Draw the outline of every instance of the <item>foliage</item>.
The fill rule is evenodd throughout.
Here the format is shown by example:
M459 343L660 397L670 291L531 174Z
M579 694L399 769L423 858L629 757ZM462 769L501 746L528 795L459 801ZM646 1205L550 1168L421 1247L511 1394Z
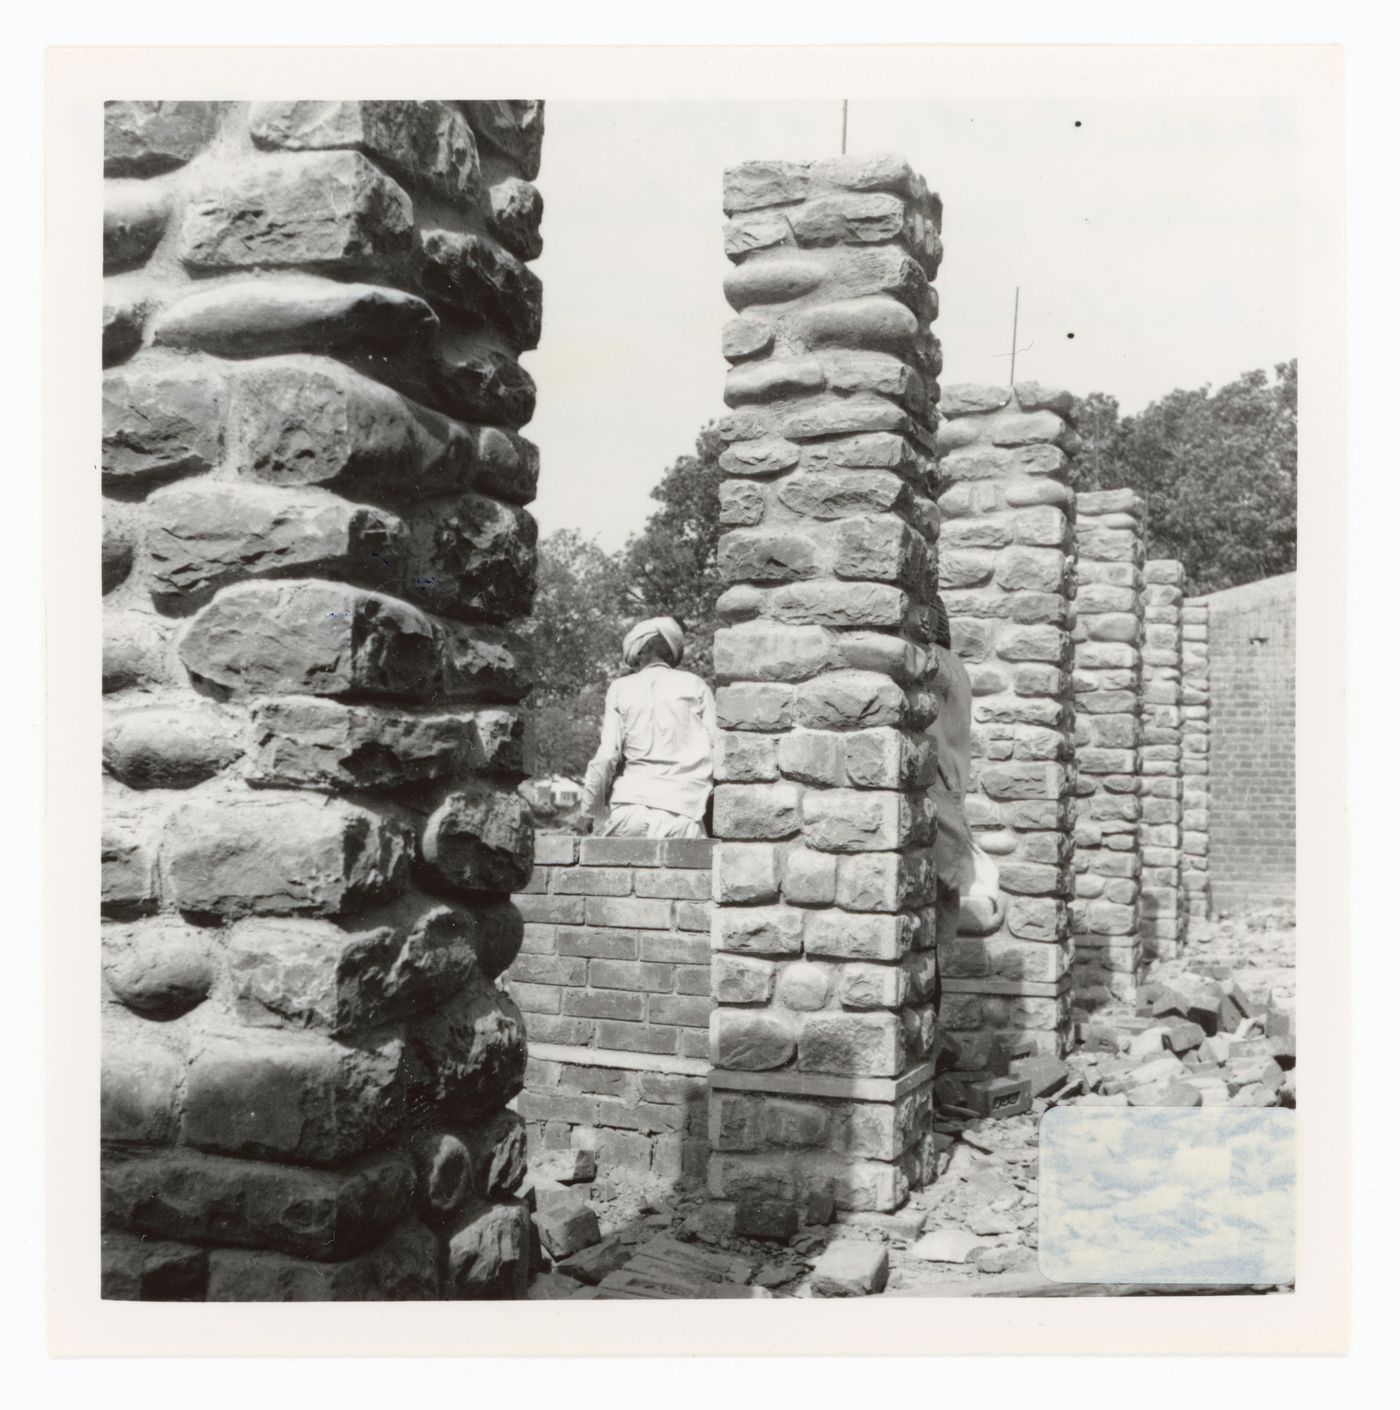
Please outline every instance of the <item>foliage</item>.
M1181 559L1186 568L1188 594L1195 595L1289 571L1296 565L1296 361L1275 366L1274 376L1251 370L1222 388L1175 389L1134 416L1122 417L1116 397L1096 392L1080 400L1076 419L1082 447L1070 473L1076 490L1133 488L1147 504L1147 544L1150 557ZM540 682L532 698L536 737L536 772L580 778L597 744L605 686L620 671L620 643L630 622L650 615L673 615L687 631L686 667L711 680L718 576L720 437L712 424L699 431L694 454L681 456L664 472L652 495L658 506L621 551L611 555L570 529L550 534L539 545L539 586L529 632L539 665Z
M641 533L631 539L622 554L624 589L630 612L636 617L672 615L686 631L686 667L708 680L713 674L714 606L721 590L718 571L720 456L724 446L713 424L698 432L695 454L679 457L664 474L651 496L662 506L652 513Z
M538 681L531 698L535 733L535 774L580 778L598 743L603 695L617 664L619 647L625 627L619 562L591 541L566 528L544 537L538 548L538 586L532 615L526 629L536 659Z
M1071 460L1069 476L1071 485L1076 491L1089 492L1112 487L1105 476L1106 465L1112 465L1118 438L1121 432L1118 398L1104 393L1095 392L1077 400L1076 409L1076 428L1081 440L1080 452Z
M1251 371L1213 392L1210 387L1174 390L1134 416L1120 417L1115 398L1097 392L1081 400L1076 420L1083 445L1073 475L1077 490L1132 488L1146 501L1146 536L1149 557L1179 559L1185 567L1188 595L1198 595L1290 571L1296 566L1297 360L1275 365L1273 381L1264 370Z
M686 630L685 666L708 680L712 675L715 605L720 589L717 568L719 525L719 454L724 447L712 425L697 436L695 455L681 456L666 470L651 496L660 505L620 552L612 555L570 529L548 534L539 545L538 590L527 631L537 660L538 683L531 698L535 738L535 774L581 778L598 742L606 684L621 671L620 644L631 622L650 616L673 615Z

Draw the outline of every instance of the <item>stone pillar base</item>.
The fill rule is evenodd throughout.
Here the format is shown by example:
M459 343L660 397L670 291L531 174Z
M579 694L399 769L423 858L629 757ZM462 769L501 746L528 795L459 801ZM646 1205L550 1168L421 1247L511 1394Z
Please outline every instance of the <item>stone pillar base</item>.
M932 1180L933 1147L931 1138L933 1059L928 1059L897 1078L843 1078L819 1075L717 1071L711 1074L709 1194L736 1205L736 1232L750 1237L789 1237L805 1214L828 1203L836 1209L888 1213L903 1206L910 1191Z

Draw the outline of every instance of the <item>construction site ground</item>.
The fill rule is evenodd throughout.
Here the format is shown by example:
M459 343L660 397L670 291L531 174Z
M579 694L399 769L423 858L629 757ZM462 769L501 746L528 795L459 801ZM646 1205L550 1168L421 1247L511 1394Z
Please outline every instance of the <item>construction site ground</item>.
M1294 929L1289 917L1268 914L1201 924L1176 958L1152 963L1134 1003L1116 1002L1079 1018L1076 1041L1054 1082L1058 1090L1034 1098L1032 1111L1005 1118L942 1117L938 1177L893 1214L837 1212L829 1222L806 1224L785 1241L740 1238L733 1233L732 1207L707 1202L705 1192L605 1168L571 1186L569 1199L584 1202L597 1220L597 1238L556 1262L543 1250L528 1295L533 1299L810 1297L840 1295L929 1296L1116 1296L1287 1292L1288 1286L1073 1284L1050 1281L1039 1273L1038 1127L1041 1116L1054 1105L1292 1105L1292 1005L1294 994ZM1241 1007L1222 1006L1221 1031L1195 1038L1178 1008L1209 1001L1217 993L1235 993L1234 1004L1251 1011L1225 1031L1224 1022L1237 1019ZM836 1243L840 1257L821 1258Z

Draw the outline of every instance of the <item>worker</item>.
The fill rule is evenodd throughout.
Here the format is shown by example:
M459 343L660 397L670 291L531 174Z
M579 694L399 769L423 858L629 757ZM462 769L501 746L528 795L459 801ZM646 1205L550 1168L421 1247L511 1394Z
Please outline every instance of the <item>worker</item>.
M600 836L667 838L705 838L704 820L712 788L717 731L715 700L703 679L679 668L684 652L683 628L671 617L657 617L638 623L625 635L622 659L631 672L613 681L606 692L600 746L587 769L580 806L583 823Z

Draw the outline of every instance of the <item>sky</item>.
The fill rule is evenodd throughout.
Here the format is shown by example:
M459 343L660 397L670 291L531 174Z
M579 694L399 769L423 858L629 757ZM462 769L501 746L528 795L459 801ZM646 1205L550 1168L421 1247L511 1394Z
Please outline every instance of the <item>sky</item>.
M1285 1109L1209 1108L1060 1108L1048 1114L1040 1130L1040 1266L1045 1275L1058 1281L1278 1283L1293 1279L1295 1232L1294 1113Z
M1021 290L1017 377L1114 394L1128 413L1178 386L1222 385L1244 371L1296 357L1297 153L1292 109L1284 100L1205 100L1184 92L1173 101L851 101L848 151L898 151L943 196L945 256L937 280L946 383L1006 379L1015 289ZM535 512L544 533L571 526L611 550L641 527L653 506L648 493L675 458L692 450L697 429L724 412L720 330L733 314L723 299L721 182L724 167L751 158L813 158L839 152L841 103L833 101L550 101L539 186L544 198L544 252L534 267L545 285L541 347L523 359L539 388L538 412L525 432L540 445L543 473Z

